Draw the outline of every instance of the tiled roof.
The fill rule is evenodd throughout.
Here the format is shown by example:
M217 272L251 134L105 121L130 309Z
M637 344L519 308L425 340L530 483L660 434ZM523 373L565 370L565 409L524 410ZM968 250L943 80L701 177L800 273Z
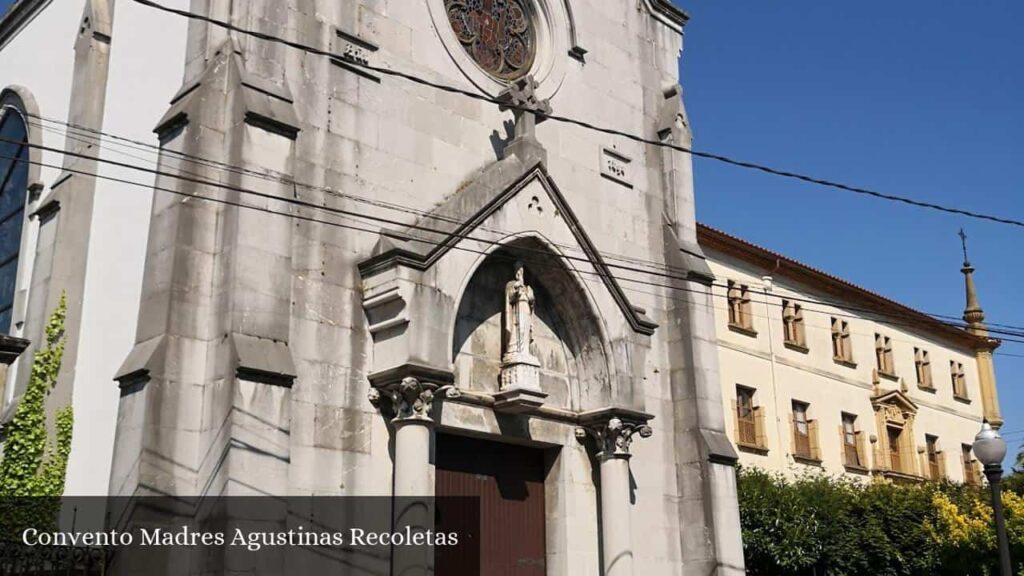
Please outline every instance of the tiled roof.
M970 348L984 347L993 349L999 345L998 340L976 336L925 313L910 307L836 276L702 223L697 223L698 242L703 248L715 250L764 269L764 273L772 276L788 278L858 308L868 308L894 325L910 325L914 329L938 336Z

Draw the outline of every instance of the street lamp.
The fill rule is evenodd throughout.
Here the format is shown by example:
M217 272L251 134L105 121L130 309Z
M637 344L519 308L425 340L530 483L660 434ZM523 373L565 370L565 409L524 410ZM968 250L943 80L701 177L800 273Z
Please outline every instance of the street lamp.
M1001 576L1012 576L1008 542L1002 508L1000 482L1003 471L1001 465L1007 451L1007 444L997 431L985 421L976 437L972 448L977 458L984 466L984 473L989 482L992 495L992 503L998 543L1001 572Z

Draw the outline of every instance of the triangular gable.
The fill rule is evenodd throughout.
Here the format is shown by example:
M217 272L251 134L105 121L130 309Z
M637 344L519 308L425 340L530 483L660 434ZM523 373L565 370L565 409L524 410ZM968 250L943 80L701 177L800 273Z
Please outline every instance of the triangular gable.
M871 398L874 405L885 404L897 406L902 412L917 413L918 407L904 392L897 390L893 390Z
M634 331L647 335L653 334L658 325L631 303L569 204L542 164L538 163L525 170L517 158L511 157L494 164L414 225L400 232L381 231L382 238L374 248L371 256L359 264L360 272L364 277L399 264L417 270L427 270L463 240L472 236L473 231L527 186L537 181L542 187ZM499 185L502 191L493 194Z

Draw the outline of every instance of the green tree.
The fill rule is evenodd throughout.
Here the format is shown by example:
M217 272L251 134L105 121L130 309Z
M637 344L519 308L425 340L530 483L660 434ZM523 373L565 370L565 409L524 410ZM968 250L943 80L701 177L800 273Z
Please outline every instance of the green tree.
M67 463L70 452L73 427L73 413L70 405L58 410L55 416L55 441L49 441L44 400L56 384L65 347L64 328L66 313L66 301L63 295L45 327L45 344L35 353L28 385L13 418L6 428L0 471L0 531L9 534L9 530L26 522L37 524L51 522L57 509L57 498L63 493Z

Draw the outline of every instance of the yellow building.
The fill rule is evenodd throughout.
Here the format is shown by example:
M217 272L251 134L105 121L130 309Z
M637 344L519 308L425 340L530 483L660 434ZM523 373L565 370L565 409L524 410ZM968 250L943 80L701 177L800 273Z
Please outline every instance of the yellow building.
M1002 425L991 356L999 341L988 337L975 293L971 265L965 260L963 270L967 292L966 329L958 328L821 271L702 224L697 235L717 279L714 299L722 388L729 437L738 448L741 463L794 476L810 472L910 480L943 478L958 482L979 482L980 468L971 455L971 444L983 420Z

